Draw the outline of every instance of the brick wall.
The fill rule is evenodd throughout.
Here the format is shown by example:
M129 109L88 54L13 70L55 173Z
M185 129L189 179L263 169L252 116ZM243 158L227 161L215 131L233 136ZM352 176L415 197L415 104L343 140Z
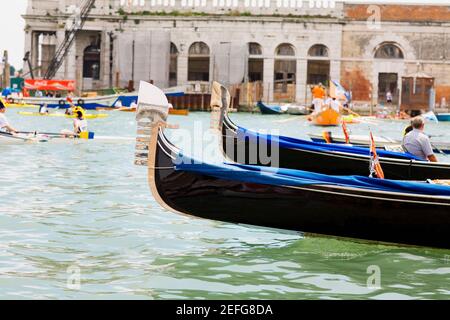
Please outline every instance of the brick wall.
M381 10L381 21L394 21L417 22L450 22L450 7L446 6L422 5L377 5ZM353 4L346 4L344 7L344 16L350 20L365 20L372 14L367 11L369 5L367 4L361 5Z

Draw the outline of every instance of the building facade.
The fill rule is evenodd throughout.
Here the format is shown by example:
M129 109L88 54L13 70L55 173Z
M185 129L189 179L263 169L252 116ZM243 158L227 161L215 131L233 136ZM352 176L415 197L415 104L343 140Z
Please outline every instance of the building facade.
M267 101L294 101L307 104L310 100L310 86L321 82L325 84L330 80L337 80L352 91L354 100L376 104L382 101L390 90L396 103L400 101L407 90L417 91L403 85L404 78L414 74L426 74L433 78L437 102L450 99L450 6L414 5L409 6L356 4L324 0L97 0L83 28L79 33L56 77L60 79L76 79L79 91L115 87L126 87L130 81L151 80L161 88L189 85L194 91L208 90L208 85L214 80L230 85L256 82L261 84L261 97ZM25 30L26 37L25 50L31 52L31 61L37 75L43 75L51 59L74 20L81 0L29 0Z

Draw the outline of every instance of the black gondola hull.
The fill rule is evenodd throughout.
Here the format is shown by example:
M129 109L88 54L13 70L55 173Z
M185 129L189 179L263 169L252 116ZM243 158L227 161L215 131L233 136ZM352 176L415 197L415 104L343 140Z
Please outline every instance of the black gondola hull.
M253 225L341 237L433 247L449 248L450 220L450 201L431 197L418 197L410 195L359 190L352 190L329 186L309 186L300 188L257 184L220 179L209 176L171 169L154 170L153 190L168 208L181 213L203 218L227 222ZM155 154L155 168L168 168L174 165L173 160L169 157L170 147L159 137L158 147Z

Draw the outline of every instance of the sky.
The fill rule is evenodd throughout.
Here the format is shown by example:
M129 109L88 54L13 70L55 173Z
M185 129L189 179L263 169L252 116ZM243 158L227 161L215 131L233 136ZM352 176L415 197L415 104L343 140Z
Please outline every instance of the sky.
M21 16L26 12L27 0L18 0L10 1L2 0L2 17L0 20L0 54L3 58L3 51L8 49L10 64L14 66L18 69L22 69L24 50L24 31L25 23ZM348 0L348 2L356 3L358 2L367 3L371 2L380 3L406 3L404 4L412 3L441 4L450 5L450 0L389 0Z

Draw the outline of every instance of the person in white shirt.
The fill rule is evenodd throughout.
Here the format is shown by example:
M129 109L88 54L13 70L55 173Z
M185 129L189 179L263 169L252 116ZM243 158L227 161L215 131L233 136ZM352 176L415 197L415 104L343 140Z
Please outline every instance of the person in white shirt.
M392 104L393 98L393 96L390 90L388 90L386 94L386 100L388 104Z
M88 123L86 119L85 118L85 114L84 110L80 107L76 107L73 111L73 115L74 113L75 117L73 120L73 130L69 130L65 129L61 131L61 134L66 135L64 136L71 137L78 136L80 133L89 131L88 130Z
M432 146L429 137L424 133L424 129L425 123L423 117L418 117L412 119L411 124L412 129L405 135L403 141L402 146L405 151L423 160L423 161L438 162L437 158L434 154Z
M47 106L47 104L44 104L40 106L39 110L39 114L48 114L49 112Z
M341 105L337 99L336 98L332 98L332 100L330 102L330 107L334 110L339 113L340 111Z
M114 107L118 108L123 107L121 100L119 98L119 101L118 99L114 105Z
M74 120L74 133L79 134L82 132L87 132L88 130L88 124L86 119L85 118L85 114L83 109L79 107L77 107L76 109L75 107L74 113L76 117Z
M15 128L10 125L8 120L5 115L6 109L6 108L2 101L0 99L0 131L5 131L13 134L17 134L19 132Z

